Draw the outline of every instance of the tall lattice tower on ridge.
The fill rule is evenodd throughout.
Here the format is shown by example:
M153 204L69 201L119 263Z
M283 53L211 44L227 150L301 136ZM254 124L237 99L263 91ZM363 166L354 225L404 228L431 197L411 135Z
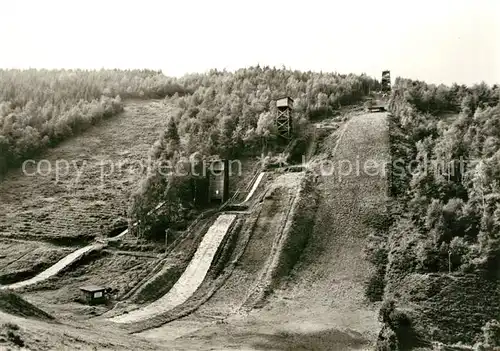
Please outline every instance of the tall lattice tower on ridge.
M276 104L278 112L276 119L276 123L278 134L280 137L286 140L290 140L291 136L292 128L292 117L293 99L287 96L276 100Z
M382 92L390 92L391 90L391 82L390 71L388 70L386 70L382 72L381 88Z

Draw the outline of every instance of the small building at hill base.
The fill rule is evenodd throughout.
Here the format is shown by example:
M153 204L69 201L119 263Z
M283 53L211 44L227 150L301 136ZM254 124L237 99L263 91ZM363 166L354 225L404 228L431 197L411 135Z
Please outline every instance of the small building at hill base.
M84 300L89 304L97 304L106 302L108 289L107 288L95 285L90 285L86 286L80 287L80 290L83 294Z

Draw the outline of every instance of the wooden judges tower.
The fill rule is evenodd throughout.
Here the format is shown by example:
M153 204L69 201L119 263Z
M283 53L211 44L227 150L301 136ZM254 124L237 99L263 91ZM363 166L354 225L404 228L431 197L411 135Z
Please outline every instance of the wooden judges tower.
M278 134L281 138L286 140L290 140L291 136L292 124L291 114L293 105L293 99L287 96L276 100L276 105L278 110L278 114L276 118L276 123Z

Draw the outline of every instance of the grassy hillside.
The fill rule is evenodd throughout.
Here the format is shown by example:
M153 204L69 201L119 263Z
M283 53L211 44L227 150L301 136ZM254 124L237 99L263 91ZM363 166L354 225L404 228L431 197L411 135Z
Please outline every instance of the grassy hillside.
M111 70L90 71L82 70L2 70L0 72L0 177L4 174L9 167L18 166L26 159L34 156L49 147L54 146L73 135L77 135L103 119L115 115L123 110L122 99L133 98L161 98L175 93L183 94L187 91L172 78L168 78L159 72L143 70L133 70L129 71Z
M13 315L30 318L35 318L45 320L52 320L53 317L36 307L27 302L17 295L11 292L0 291L0 311Z
M161 101L135 101L126 103L126 111L114 118L103 121L80 135L72 138L47 151L43 157L50 162L30 164L27 170L31 176L24 175L21 169L13 169L0 184L0 232L3 237L50 241L57 244L78 244L92 239L97 236L107 236L127 226L127 211L130 196L145 171L149 149L159 135L159 131L164 128L170 108ZM60 166L58 175L56 167L58 160L67 160L70 167ZM36 172L39 165L42 174Z

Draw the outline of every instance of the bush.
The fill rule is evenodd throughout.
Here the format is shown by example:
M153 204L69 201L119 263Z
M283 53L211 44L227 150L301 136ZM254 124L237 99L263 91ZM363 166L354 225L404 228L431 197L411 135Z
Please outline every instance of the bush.
M365 291L365 296L372 302L381 301L383 298L385 286L385 266L384 269L377 269L375 274L372 275L369 280L366 284Z
M482 345L487 349L491 349L495 348L500 347L500 323L496 320L488 321L482 329L483 334L482 337Z
M396 334L391 328L384 326L378 336L375 349L377 351L396 351L400 350L399 345Z
M11 323L4 323L0 329L5 336L6 336L7 340L16 345L17 346L22 347L26 346L24 341L18 333L20 329L20 328L17 324Z
M396 303L392 298L383 302L379 312L379 319L384 325L382 331L379 335L379 341L377 344L377 348L381 350L412 350L414 347L427 345L427 343L422 341L418 336L413 328L412 321L409 315L405 311L396 308Z

